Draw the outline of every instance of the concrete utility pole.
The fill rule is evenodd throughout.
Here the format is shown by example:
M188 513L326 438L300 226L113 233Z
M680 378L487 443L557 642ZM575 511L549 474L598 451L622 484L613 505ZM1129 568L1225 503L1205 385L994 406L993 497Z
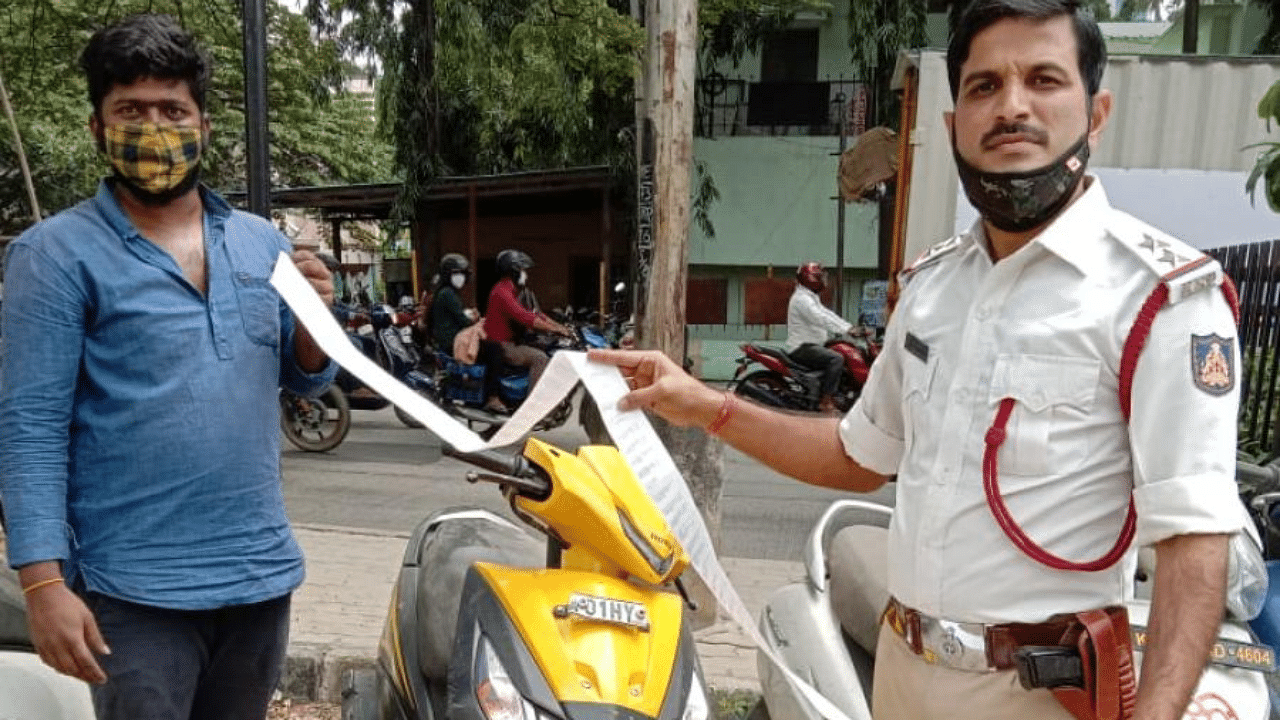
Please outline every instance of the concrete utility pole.
M639 347L659 349L678 363L683 363L687 352L685 335L688 241L691 208L690 183L693 137L694 92L698 19L697 0L645 0L644 22L648 37L644 81L637 86L638 218L636 266ZM722 444L698 428L673 428L654 416L654 425L688 484L715 543L720 544L720 500L723 481ZM694 617L695 627L714 623L717 605L702 582L687 582L699 608Z

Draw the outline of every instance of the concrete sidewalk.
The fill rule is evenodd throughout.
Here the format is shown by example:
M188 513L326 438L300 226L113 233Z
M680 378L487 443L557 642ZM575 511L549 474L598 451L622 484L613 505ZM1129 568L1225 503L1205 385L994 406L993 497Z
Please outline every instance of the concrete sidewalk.
M340 527L295 525L295 533L307 556L307 581L294 595L289 660L284 686L285 694L297 700L340 701L344 670L368 667L373 663L396 576L408 535ZM695 633L697 648L709 686L723 690L741 689L758 690L755 648L744 632L723 616L717 623ZM783 584L803 577L803 566L797 562L721 558L724 568L754 618L758 614L769 593Z

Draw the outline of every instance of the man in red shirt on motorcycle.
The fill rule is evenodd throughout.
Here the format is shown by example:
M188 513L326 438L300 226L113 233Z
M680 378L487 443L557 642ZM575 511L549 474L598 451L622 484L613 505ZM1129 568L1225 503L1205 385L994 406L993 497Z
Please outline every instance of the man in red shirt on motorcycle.
M484 331L487 338L500 344L505 365L529 368L530 389L535 386L549 361L548 355L539 348L515 343L519 329L550 332L572 337L572 331L542 314L521 304L517 296L518 288L524 288L527 281L527 270L535 265L529 254L518 250L506 249L499 253L496 259L497 270L501 278L490 291L484 322Z

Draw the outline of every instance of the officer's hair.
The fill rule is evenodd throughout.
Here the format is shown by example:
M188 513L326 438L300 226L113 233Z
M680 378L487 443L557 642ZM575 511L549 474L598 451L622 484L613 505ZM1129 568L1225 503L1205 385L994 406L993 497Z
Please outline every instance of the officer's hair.
M80 57L80 65L87 77L89 96L95 114L100 117L102 100L114 85L130 85L143 78L184 80L199 110L204 112L206 93L212 71L210 57L170 15L146 13L127 17L115 24L101 29L94 33Z
M958 96L962 64L968 59L973 39L981 31L1005 18L1047 20L1061 16L1071 17L1077 45L1078 66L1090 100L1099 91L1107 55L1104 41L1100 30L1091 13L1080 6L1078 0L976 0L962 14L954 30L948 46L947 55L948 78L953 102Z

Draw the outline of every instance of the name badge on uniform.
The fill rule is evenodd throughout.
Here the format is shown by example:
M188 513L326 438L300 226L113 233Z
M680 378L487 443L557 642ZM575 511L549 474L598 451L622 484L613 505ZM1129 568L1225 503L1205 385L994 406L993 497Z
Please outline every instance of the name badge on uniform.
M1231 338L1224 338L1215 334L1202 336L1192 334L1191 339L1191 368L1193 382L1197 388L1211 395L1224 395L1231 391L1235 386L1236 367L1233 342Z
M927 364L929 352L929 346L911 332L907 332L905 337L904 348L912 355Z

